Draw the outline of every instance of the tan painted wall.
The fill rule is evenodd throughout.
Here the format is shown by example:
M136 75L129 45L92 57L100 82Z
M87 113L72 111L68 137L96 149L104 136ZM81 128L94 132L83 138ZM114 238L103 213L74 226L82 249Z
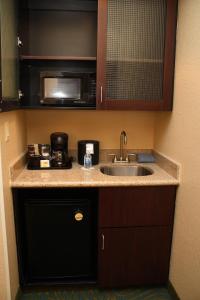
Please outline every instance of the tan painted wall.
M1 223L0 224L0 299L5 300L6 300L7 295L6 286L6 271L5 260L4 251L3 238L2 234L3 235Z
M158 113L156 122L155 143L155 148L159 151L178 161L182 164L182 181L178 192L177 199L173 245L170 274L170 279L182 300L196 300L200 299L200 176L199 178L200 170L200 13L200 0L179 0L179 12L177 42L176 65L175 83L174 106L173 113Z
M6 225L6 230L8 249L9 268L10 274L11 299L14 299L19 285L18 276L17 262L16 251L16 245L14 227L13 209L12 202L12 197L10 188L9 183L9 165L15 160L24 152L25 148L26 141L25 126L25 119L23 111L17 111L13 112L9 112L0 114L0 139L2 143L2 157L3 179L4 202ZM9 142L5 142L5 138L4 131L5 122L8 122L10 134ZM5 263L0 264L0 278L5 278L5 274L3 274L5 271ZM2 245L1 240L3 232L0 232L0 256L2 259ZM6 293L5 292L6 285L2 284L3 286L0 285L0 289L2 289L2 293ZM5 300L2 297L1 300Z
M50 133L57 131L63 131L69 134L69 148L73 149L77 148L77 141L81 139L96 139L100 141L100 147L103 149L119 148L119 136L122 129L126 130L128 137L128 141L127 148L140 149L148 149L153 147L154 135L154 119L155 113L148 112L106 111L48 111L41 111L26 111L27 123L27 129L28 143L48 143Z
M76 148L76 144L78 139L88 138L100 140L102 148L119 148L119 134L122 129L126 130L128 135L128 148L152 148L153 144L154 113L138 112L125 112L67 111L36 111L28 112L19 111L0 114L0 140L2 143L2 160L3 168L4 200L6 224L6 232L8 239L8 253L10 277L11 297L13 300L18 288L18 274L16 252L12 198L9 183L9 165L25 150L26 140L26 128L29 143L38 142L49 142L49 134L54 131L66 131L69 135L69 145L71 149ZM3 258L2 231L0 231L0 280L1 278L0 287L1 292L0 299L3 300L6 296L5 265ZM10 134L9 142L5 142L5 123L8 122Z

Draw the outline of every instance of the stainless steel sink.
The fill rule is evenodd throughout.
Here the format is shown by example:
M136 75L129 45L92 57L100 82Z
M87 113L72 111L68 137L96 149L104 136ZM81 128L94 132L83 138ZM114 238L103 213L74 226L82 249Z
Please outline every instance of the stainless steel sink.
M126 166L122 165L124 166L104 166L100 167L100 171L104 174L112 176L145 176L154 174L152 169L140 166Z

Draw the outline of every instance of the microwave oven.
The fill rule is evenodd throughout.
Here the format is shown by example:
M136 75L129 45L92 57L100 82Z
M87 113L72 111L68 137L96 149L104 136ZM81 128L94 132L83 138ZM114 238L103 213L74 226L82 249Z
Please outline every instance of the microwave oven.
M42 105L64 107L95 107L96 103L96 74L92 72L84 73L73 73L65 72L47 71L40 73L40 104Z

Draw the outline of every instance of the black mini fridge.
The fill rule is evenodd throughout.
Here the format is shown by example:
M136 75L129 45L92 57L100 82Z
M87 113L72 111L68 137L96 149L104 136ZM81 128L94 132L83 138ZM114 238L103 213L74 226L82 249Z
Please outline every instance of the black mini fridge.
M36 189L22 189L14 191L14 202L18 255L20 275L20 281L22 286L50 284L57 284L89 282L95 282L97 270L97 189Z

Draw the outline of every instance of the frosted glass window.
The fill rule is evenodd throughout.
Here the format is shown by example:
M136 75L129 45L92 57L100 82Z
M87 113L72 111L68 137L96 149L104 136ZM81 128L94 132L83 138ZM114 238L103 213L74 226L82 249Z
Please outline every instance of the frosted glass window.
M106 70L106 98L117 100L161 100L163 91L163 71L164 49L165 37L166 15L166 0L108 0L108 14L107 37Z
M2 86L2 96L3 100L14 100L18 101L18 85L19 81L18 70L19 69L18 64L18 56L17 35L16 6L16 1L12 0L0 0L0 10L1 14L0 18L1 42L1 64Z

